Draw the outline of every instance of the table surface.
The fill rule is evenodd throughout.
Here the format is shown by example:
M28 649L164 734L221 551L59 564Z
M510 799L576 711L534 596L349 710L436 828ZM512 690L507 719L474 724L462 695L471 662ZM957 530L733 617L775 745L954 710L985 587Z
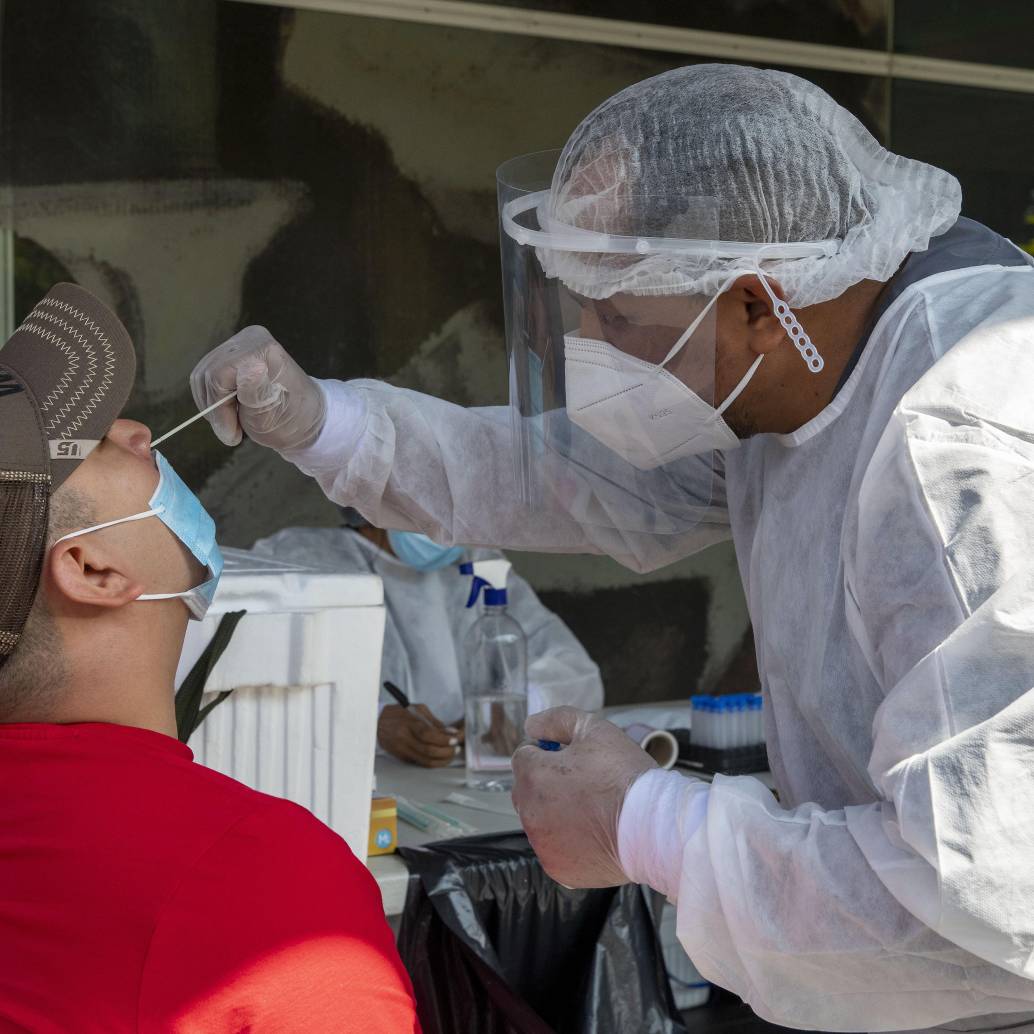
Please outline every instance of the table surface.
M475 827L476 833L504 833L519 830L520 824L507 793L480 791L466 787L466 770L462 767L427 769L408 764L389 756L378 756L376 763L376 793L391 796L398 794L415 803L430 804L449 815ZM385 912L389 917L403 912L409 876L407 866L396 854L368 858L367 866L380 886ZM456 790L472 798L485 800L494 806L508 808L508 814L504 815L469 808L446 802L445 797ZM400 847L417 846L439 838L423 833L400 819L398 823L398 838Z
M409 764L387 755L378 755L376 762L376 793L386 795L400 795L416 803L429 804L474 827L476 834L513 832L521 828L507 793L479 791L466 787L466 770L462 767L427 769ZM385 913L390 917L400 915L404 908L409 876L408 868L397 854L369 857L367 864L381 891ZM499 805L509 806L505 816L445 802L446 796L455 791ZM400 819L398 823L398 839L400 847L417 846L440 838L424 834ZM641 707L605 709L604 714L619 720L627 714L634 714L638 719ZM769 773L759 773L757 777L771 789L773 784ZM707 775L676 769L686 776L709 779ZM652 712L677 705L663 704L651 705Z

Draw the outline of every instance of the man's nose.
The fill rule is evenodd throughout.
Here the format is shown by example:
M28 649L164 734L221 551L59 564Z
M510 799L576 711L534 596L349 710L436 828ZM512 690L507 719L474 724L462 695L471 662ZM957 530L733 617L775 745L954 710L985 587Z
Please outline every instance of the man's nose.
M121 447L131 452L139 458L151 461L151 445L152 435L150 429L145 425L136 421L125 419L120 419L115 421L108 433L108 437Z

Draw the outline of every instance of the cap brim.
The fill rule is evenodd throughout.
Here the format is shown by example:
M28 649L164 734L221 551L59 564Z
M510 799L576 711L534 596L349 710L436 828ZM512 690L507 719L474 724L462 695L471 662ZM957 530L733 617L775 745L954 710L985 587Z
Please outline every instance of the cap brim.
M136 360L131 338L120 320L107 306L88 291L74 284L61 283L52 288L37 304L0 351L0 366L6 367L29 388L37 404L50 461L52 491L61 485L105 436L126 405L135 380Z

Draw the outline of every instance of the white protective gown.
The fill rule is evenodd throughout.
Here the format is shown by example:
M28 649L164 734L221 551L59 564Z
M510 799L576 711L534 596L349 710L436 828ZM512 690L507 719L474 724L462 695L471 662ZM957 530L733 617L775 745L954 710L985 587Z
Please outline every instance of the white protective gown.
M634 568L657 567L732 531L748 599L766 700L768 746L780 801L753 777L717 778L708 795L705 820L673 850L679 936L703 975L741 995L763 1017L788 1026L837 1030L899 1030L958 1023L962 1029L1023 1028L1034 1016L1034 272L1017 250L979 225L963 220L899 273L854 370L828 408L792 435L758 435L725 456L727 518L684 538L621 535L583 528L561 509L535 522L515 519L507 410L470 410L375 382L324 382L332 406L328 429L298 464L318 478L327 495L381 524L421 529L441 541L496 542L503 546L607 552ZM671 827L676 818L645 805L635 821Z
M472 580L460 574L454 565L435 571L417 571L350 529L291 527L257 542L253 548L280 560L344 572L375 573L383 580L387 617L382 658L382 681L390 680L414 702L426 704L433 713L448 724L463 717L461 666L464 636L482 612L481 606L466 608ZM527 636L529 711L567 704L593 711L603 706L603 688L598 667L563 621L545 607L525 580L511 570L508 581L508 610ZM481 560L502 558L498 551L472 550L468 559ZM382 694L382 705L394 702L387 694Z

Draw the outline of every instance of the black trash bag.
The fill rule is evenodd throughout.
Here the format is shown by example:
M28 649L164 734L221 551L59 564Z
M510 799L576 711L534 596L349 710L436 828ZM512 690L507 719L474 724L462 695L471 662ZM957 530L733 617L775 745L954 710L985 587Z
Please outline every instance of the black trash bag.
M416 878L411 880L399 935L399 952L412 977L423 1034L686 1034L672 998L650 901L638 886L569 892L546 875L523 833L471 837L398 851Z

